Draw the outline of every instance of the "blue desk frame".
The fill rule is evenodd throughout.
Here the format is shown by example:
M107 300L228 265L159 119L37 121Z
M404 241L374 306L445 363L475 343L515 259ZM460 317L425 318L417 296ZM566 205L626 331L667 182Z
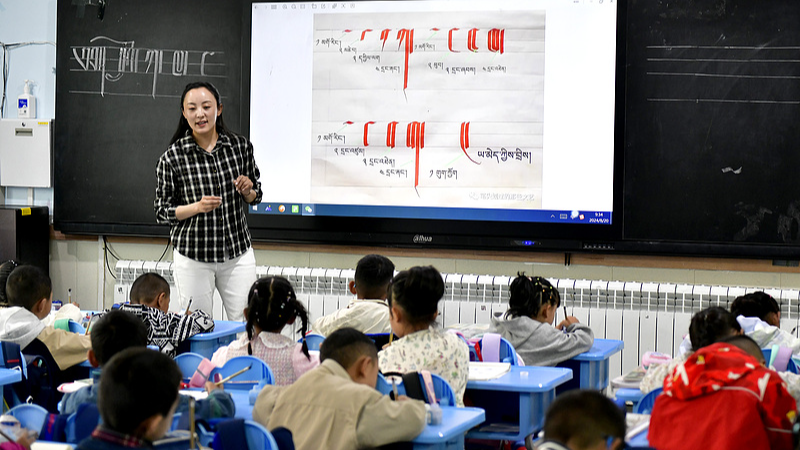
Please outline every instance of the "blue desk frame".
M571 359L558 364L557 367L560 367L572 369L575 375L572 381L559 387L558 393L577 388L597 390L604 390L609 384L609 361L610 357L619 352L624 348L624 342L620 340L599 339L595 339L592 348L588 351L577 356Z
M542 428L546 411L550 404L555 399L557 387L573 378L572 369L552 367L510 366L510 371L498 378L484 381L468 381L464 400L469 400L471 406L483 408L486 412L485 425L467 433L468 438L519 441L538 431Z

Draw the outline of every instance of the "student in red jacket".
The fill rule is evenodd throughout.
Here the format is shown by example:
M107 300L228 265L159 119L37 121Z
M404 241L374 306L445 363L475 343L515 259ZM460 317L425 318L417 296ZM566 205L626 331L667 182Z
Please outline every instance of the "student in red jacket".
M709 450L738 448L757 449L793 449L792 426L796 416L796 403L787 391L777 373L764 367L764 358L758 345L748 336L735 336L695 351L684 363L679 365L664 381L664 394L657 398L652 413L648 438L650 445L661 450L700 448Z

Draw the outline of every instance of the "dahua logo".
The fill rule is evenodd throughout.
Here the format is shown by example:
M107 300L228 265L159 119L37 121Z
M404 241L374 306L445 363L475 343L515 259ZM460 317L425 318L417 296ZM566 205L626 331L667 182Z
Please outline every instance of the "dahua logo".
M432 236L416 235L413 238L413 243L418 244L432 243Z

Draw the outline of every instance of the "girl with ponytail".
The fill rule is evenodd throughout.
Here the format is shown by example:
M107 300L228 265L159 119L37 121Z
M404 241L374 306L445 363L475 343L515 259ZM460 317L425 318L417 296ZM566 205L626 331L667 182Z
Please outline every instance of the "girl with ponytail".
M246 319L246 335L233 342L229 346L218 349L212 357L212 362L218 366L222 365L228 360L236 356L251 355L265 361L273 372L276 385L287 385L292 383L304 373L319 364L318 355L310 355L304 337L308 329L308 317L305 307L297 300L294 289L288 280L279 276L267 276L255 281L248 294L248 304L244 311ZM298 318L301 326L298 334L304 338L299 344L292 339L281 334L284 327L293 324Z
M554 327L553 322L561 301L559 292L552 284L542 277L528 277L520 272L510 285L509 309L501 316L498 312L492 319L493 329L509 342L528 365L543 366L552 366L589 350L593 344L593 333L589 327L580 323L575 317L569 316Z

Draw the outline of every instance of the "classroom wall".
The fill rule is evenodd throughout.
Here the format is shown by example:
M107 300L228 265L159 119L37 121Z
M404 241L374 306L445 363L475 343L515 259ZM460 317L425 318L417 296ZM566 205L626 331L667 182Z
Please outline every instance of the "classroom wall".
M400 269L423 264L432 264L445 273L512 275L520 271L552 278L562 278L741 286L769 288L800 289L800 268L773 267L770 261L697 258L633 256L573 255L569 265L565 265L565 255L560 253L540 253L416 250L344 246L276 245L255 243L257 265L336 268L354 268L358 259L366 253L379 252L388 255ZM93 309L112 303L114 280L106 267L103 239L96 237L65 236L55 232L51 241L50 269L54 287L54 299L67 300L68 289L83 308ZM55 48L45 45L11 50L6 118L16 117L15 100L22 91L25 79L35 79L38 84L34 90L37 99L38 118L53 118L55 111ZM0 0L0 42L54 41L56 32L56 0ZM118 257L125 260L158 260L165 249L166 241L162 239L109 238L108 248ZM4 190L3 201L12 204L36 203L51 206L52 189L9 188ZM113 269L116 258L108 253L108 263ZM172 260L171 249L167 249L164 260Z

